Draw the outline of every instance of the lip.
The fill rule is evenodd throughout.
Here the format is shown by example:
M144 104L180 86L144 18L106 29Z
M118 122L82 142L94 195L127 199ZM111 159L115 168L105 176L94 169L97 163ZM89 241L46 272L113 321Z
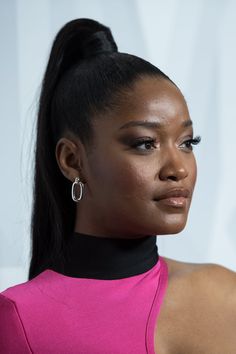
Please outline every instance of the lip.
M156 202L162 203L162 204L176 208L186 208L187 198L183 197L172 197L170 198L164 198L157 201Z
M180 188L173 188L175 189L170 189L165 191L154 199L155 202L159 202L164 205L176 208L185 208L187 203L187 197L188 199L190 195L190 191L188 189Z
M156 201L158 201L166 199L181 199L185 198L185 199L189 197L190 196L190 192L188 189L180 188L173 188L175 189L170 189L165 191L161 194L153 199Z

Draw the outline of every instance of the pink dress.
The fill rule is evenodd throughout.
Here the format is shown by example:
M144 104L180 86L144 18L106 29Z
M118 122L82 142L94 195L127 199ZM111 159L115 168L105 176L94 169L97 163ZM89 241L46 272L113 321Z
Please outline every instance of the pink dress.
M141 274L120 279L107 280L78 278L66 276L53 270L47 269L31 280L9 288L0 293L0 354L24 354L28 353L43 354L140 354L148 353L154 354L154 334L155 326L168 282L168 270L167 265L163 258L159 256L158 262L149 270Z
M168 270L166 262L157 252L156 237L145 237L135 240L103 238L75 233L70 238L67 251L65 270L60 271L58 267L51 269L47 269L27 282L10 287L0 294L0 354L127 354L155 354L154 345L154 330L167 285L168 277Z

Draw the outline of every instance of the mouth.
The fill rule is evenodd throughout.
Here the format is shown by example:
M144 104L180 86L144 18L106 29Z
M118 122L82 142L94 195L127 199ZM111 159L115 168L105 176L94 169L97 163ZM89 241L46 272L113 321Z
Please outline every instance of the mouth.
M168 197L170 198L165 198L157 200L153 200L157 203L160 203L165 205L168 206L176 208L185 208L187 203L187 198L185 197Z
M176 188L164 192L164 193L155 198L154 201L161 204L175 208L185 208L187 204L187 201L190 195L190 191L187 189L180 188L176 189Z

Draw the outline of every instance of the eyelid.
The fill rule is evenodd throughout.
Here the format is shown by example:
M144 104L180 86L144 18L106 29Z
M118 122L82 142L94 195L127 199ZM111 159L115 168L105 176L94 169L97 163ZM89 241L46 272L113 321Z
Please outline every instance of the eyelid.
M123 137L121 138L121 142L130 146L135 145L137 143L144 142L148 140L148 141L152 141L152 140L156 141L156 138L149 135L150 136L134 136L130 135L130 136Z
M129 148L133 149L137 148L143 144L148 143L153 144L153 149L146 149L147 151L150 150L150 151L157 148L158 143L158 139L156 137L146 136L133 137L131 136L127 137L126 135L126 137L122 139L122 143L129 146ZM201 136L197 135L198 136L193 137L193 134L190 135L185 137L185 140L183 137L182 143L179 145L181 146L188 143L188 142L192 145L197 145L201 140ZM145 151L145 149L140 149L142 148L139 149ZM184 147L188 149L190 148L186 147Z
M134 139L130 142L131 144L131 146L136 146L143 143L157 143L157 139L150 137L141 137Z
M142 139L139 139L139 141L135 141L137 142L131 145L131 149L142 154L148 154L152 153L156 148L157 150L157 142L152 138L146 138Z
M193 145L195 145L199 144L201 140L201 136L197 135L199 136L196 136L192 138L184 140L180 145L181 148L182 145L186 145L188 142L190 145L191 146L186 146L183 148L189 150L187 151L192 151L193 149Z
M192 144L196 145L200 143L201 141L201 137L202 136L198 135L194 137L190 139L188 139L192 141Z

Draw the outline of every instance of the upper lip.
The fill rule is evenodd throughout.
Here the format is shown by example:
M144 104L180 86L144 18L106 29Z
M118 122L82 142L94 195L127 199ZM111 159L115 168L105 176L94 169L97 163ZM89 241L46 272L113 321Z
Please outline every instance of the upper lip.
M188 189L180 188L173 188L175 189L171 189L167 190L161 194L156 197L155 200L159 200L164 199L176 197L183 197L188 198L190 194L190 191Z

